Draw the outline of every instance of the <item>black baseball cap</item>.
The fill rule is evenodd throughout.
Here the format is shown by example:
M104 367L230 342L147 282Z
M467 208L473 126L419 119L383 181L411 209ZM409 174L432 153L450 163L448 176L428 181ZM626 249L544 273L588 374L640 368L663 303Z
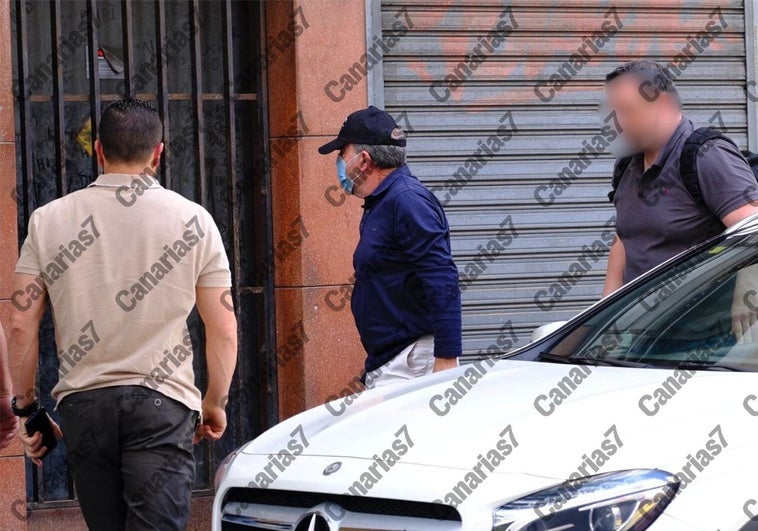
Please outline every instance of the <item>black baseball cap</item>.
M319 154L326 154L340 149L349 143L355 143L373 145L391 145L404 147L406 143L406 134L387 112L372 105L365 109L353 112L345 120L336 138L318 148Z

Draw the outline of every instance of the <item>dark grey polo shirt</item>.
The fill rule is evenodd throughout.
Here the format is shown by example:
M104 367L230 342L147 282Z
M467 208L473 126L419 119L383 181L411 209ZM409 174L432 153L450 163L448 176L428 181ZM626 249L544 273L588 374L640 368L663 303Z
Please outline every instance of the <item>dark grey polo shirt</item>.
M613 200L617 213L617 232L624 246L626 258L622 281L626 283L678 253L723 231L724 226L721 220L728 214L751 201L758 201L758 189L753 171L736 148L724 140L717 139L702 147L697 160L697 165L702 201L695 201L686 189L679 174L679 159L685 140L696 129L690 120L684 117L655 162L644 172L643 154L635 155L622 176Z

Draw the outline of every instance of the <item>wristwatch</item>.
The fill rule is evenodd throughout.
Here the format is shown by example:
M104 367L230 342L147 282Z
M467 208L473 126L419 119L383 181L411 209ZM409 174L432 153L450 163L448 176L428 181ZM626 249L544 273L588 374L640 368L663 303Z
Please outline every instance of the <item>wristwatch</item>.
M39 409L39 404L36 399L28 405L22 408L17 408L16 403L17 397L14 396L11 401L11 407L13 414L19 417L28 417Z

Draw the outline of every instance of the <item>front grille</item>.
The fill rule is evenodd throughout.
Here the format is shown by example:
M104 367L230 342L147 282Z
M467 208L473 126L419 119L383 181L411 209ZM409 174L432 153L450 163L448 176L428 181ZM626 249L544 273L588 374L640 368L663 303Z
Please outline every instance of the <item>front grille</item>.
M236 503L260 506L307 510L320 504L336 504L349 513L355 513L392 518L414 518L450 522L461 522L461 516L455 508L445 504L351 495L307 492L286 490L236 487L229 490L225 495L222 507ZM273 529L275 527L248 525L228 521L223 524L222 530L229 531L260 529Z
M222 521L221 527L222 531L261 531L265 529L261 527L252 527L225 521Z

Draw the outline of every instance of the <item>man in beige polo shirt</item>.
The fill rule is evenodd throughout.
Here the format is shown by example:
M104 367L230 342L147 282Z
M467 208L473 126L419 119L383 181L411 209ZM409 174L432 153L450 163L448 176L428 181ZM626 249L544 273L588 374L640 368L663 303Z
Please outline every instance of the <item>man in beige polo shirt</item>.
M227 301L231 280L228 261L220 234L211 216L204 208L161 186L154 177L162 151L162 125L156 110L139 99L115 101L103 111L94 148L104 172L89 186L34 210L16 269L9 346L14 395L13 409L21 419L20 435L28 455L38 466L45 452L39 432L29 437L22 423L36 407L35 378L38 359L37 335L47 295L53 311L59 362L59 381L52 391L63 429L53 428L66 442L67 456L84 516L90 529L136 529L184 530L194 477L193 439L217 440L226 429L225 403L236 361L237 342L235 314ZM192 344L185 321L196 304L205 326L208 385L204 398L194 383Z

